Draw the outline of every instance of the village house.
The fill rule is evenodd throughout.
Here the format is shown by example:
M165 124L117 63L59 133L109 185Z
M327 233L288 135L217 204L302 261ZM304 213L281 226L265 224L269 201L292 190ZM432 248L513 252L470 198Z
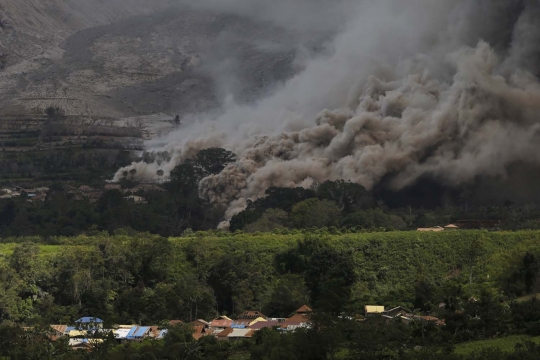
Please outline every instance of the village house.
M67 327L67 325L50 325L51 331L49 338L53 341L55 341L64 336L68 334L66 333Z
M72 350L77 350L92 351L94 347L104 341L102 340L104 339L70 339L69 342L69 346L70 346Z
M85 193L94 191L94 189L87 185L82 185L79 187L79 191Z
M35 203L36 202L43 202L46 200L46 196L48 196L44 193L39 193L37 194L28 194L28 198L27 202Z
M384 306L372 305L366 305L364 308L365 312L365 316L366 318L372 316L381 315L385 310Z
M220 341L229 341L247 338L251 338L252 337L255 330L250 329L228 328L216 335L216 338Z
M75 321L75 325L76 329L80 330L82 329L86 330L99 329L103 329L103 320L99 318L95 317L83 317Z
M148 203L146 199L142 197L138 196L131 195L123 198L124 200L133 202L136 204L146 204Z
M417 231L424 232L441 232L445 229L439 226L434 226L436 227L424 228L418 228Z
M285 323L304 323L308 322L309 318L309 316L312 312L312 309L307 306L308 305L303 305L303 306L296 310L295 314L289 318L285 320Z
M459 226L453 224L449 224L445 226L444 225L444 230L447 231L459 230Z
M221 332L232 325L233 320L228 317L223 315L211 321L209 325L210 330L211 330L215 333Z
M423 316L419 315L407 314L408 315L404 315L400 316L401 320L406 324L411 324L409 323L417 321L423 322L427 322L432 323L438 326L443 326L445 325L445 321L432 316Z
M37 189L31 188L27 189L21 189L21 194L25 194L28 195L32 194L34 195L38 193Z
M194 330L193 337L195 340L199 340L200 338L204 336L211 335L211 331L203 326L199 325L193 325Z
M209 328L210 324L210 323L202 319L197 319L191 322L194 326L200 326L204 328Z
M121 191L127 194L134 194L140 192L148 192L152 191L159 192L165 192L167 191L163 188L153 183L141 183L132 188L124 189Z
M120 184L107 184L104 186L104 190L122 190L122 188Z
M386 317L393 318L397 316L404 315L408 314L408 311L407 311L403 308L400 306L393 308L382 312L381 315Z
M141 341L145 338L150 336L152 329L150 326L135 326L131 328L126 337L127 340L136 341Z
M228 339L228 335L232 333L234 329L229 327L216 334L216 339L219 341L227 341Z
M115 338L118 342L122 343L127 341L127 336L130 332L130 331L132 327L133 329L134 325L119 325L113 332Z
M239 315L238 320L234 320L230 326L233 328L244 329L258 322L267 321L265 315L258 311L246 311Z
M284 322L272 320L268 320L270 321L263 321L257 322L249 326L248 328L252 330L260 330L264 328L269 328L276 327L281 328L281 327L284 323Z

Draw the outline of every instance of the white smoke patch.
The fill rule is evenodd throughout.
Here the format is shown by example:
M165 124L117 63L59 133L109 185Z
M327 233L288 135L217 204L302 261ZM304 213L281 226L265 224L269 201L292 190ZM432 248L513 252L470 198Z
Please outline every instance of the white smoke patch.
M513 42L501 53L477 36L493 33L502 10L500 3L492 9L487 1L476 2L448 0L421 1L384 0L376 2L364 2L345 32L335 39L333 55L310 61L305 70L269 97L251 106L228 103L221 114L209 114L205 117L188 119L188 125L180 131L169 135L165 148L174 156L163 170L167 171L205 147L224 147L237 153L238 161L226 167L221 173L203 179L200 184L200 196L227 208L226 221L244 208L247 202L262 196L270 186L288 187L309 186L313 183L341 179L350 180L370 189L385 177L391 176L391 186L397 190L411 184L421 176L430 174L449 184L464 184L479 175L505 176L507 165L519 160L540 163L540 122L537 116L540 106L540 85L537 78L529 72L532 54L525 29L536 18L528 5L505 32L513 35ZM137 167L137 176L152 178L155 165L134 164L122 171ZM481 26L476 23L474 14L480 7L492 10Z

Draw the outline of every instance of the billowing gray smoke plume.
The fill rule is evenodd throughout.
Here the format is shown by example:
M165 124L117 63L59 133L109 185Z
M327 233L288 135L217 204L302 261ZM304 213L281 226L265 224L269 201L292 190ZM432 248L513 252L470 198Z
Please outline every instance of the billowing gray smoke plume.
M154 179L157 170L162 169L167 173L183 160L208 147L224 147L238 154L238 161L224 169L220 174L206 178L200 184L200 194L212 202L227 206L226 221L243 209L247 200L263 196L266 189L272 186L291 187L306 186L327 180L344 179L359 183L369 189L391 174L391 187L399 189L411 184L424 174L439 177L451 185L465 183L479 175L504 176L506 167L517 160L540 164L540 83L537 78L540 61L540 10L537 1L451 0L367 0L352 6L341 24L342 33L334 39L331 55L311 59L303 71L269 97L249 106L226 103L222 113L192 116L181 130L148 145L156 149L169 151L173 156L169 163L162 165L138 163L118 172L116 179L120 179L122 172L134 168L141 179ZM230 4L248 3L237 0Z

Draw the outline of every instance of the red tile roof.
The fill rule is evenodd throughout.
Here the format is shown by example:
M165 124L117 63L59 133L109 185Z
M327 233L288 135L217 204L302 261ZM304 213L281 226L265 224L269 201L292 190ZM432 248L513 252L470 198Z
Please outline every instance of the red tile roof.
M308 322L309 320L307 315L305 314L300 314L298 313L285 320L285 323L294 323L299 322L297 323L304 322Z
M210 327L226 328L230 327L233 321L232 320L220 319L216 319L210 322Z
M202 319L197 319L191 322L193 324L197 324L207 326L211 325L210 324L210 323Z
M305 313L309 313L312 312L312 309L307 306L308 305L304 305L297 310L296 311L297 314Z
M279 326L284 323L277 321L260 321L248 327L249 329L258 330L262 329L263 328L268 328L276 326Z

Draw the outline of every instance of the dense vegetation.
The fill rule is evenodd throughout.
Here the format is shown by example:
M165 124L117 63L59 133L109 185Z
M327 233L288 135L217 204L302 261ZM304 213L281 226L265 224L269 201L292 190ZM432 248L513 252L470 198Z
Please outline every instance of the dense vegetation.
M4 245L0 262L0 331L14 337L5 351L15 351L16 346L27 347L28 335L18 337L11 324L42 326L53 323L69 323L83 315L104 318L108 324L121 323L157 324L168 319L191 320L197 318L211 319L219 313L233 315L249 309L261 309L267 316L286 317L306 302L315 309L314 327L285 336L270 330L263 331L251 342L243 344L219 344L209 338L193 345L201 356L213 350L217 360L243 353L254 359L276 359L286 353L289 359L378 358L383 355L414 359L444 358L461 359L450 349L440 349L442 341L452 344L513 334L540 336L540 303L533 299L525 302L514 301L522 296L538 292L540 284L540 253L538 247L539 232L496 233L479 231L461 231L429 234L412 232L330 234L324 230L295 235L259 234L196 233L182 238L168 239L146 234L129 235L119 230L115 236L102 232L90 237L9 239L19 244ZM358 322L365 304L380 304L388 307L400 305L445 319L447 326L405 326L374 321ZM128 352L153 352L156 358L172 358L171 351L190 346L191 341L166 339L158 344L111 346L103 350L111 353L110 358L124 358ZM524 345L526 350L533 354L539 354L535 345ZM479 355L462 355L469 359L484 359ZM413 351L414 346L422 346L422 351ZM53 247L45 242L61 244Z
M46 183L51 189L45 202L30 203L23 197L0 201L0 236L75 236L83 233L90 234L104 230L112 234L117 229L130 228L138 232L148 232L164 236L180 236L186 231L196 231L214 229L223 219L225 209L211 204L199 196L198 185L201 179L209 175L218 173L236 157L231 152L221 149L205 149L172 170L170 180L162 185L166 192L150 191L136 193L149 201L145 205L123 200L124 195L118 190L105 191L97 202L75 201L73 194L66 193L60 170L53 166L54 180ZM419 227L442 226L457 220L490 220L495 222L499 228L512 230L540 228L540 207L531 204L517 205L508 202L504 206L473 204L462 194L453 201L447 198L445 203L437 207L388 207L381 199L382 194L368 191L358 184L342 181L330 181L308 188L271 188L266 191L266 196L249 203L246 209L232 218L230 224L230 231L264 232L327 228L337 231L356 231L413 230ZM93 168L101 168L105 158L87 159L83 156L75 162L73 155L61 164L67 169L74 164L85 164L87 173L95 177L87 182L70 182L75 185L82 184L99 187L104 185L106 178L102 171L93 173ZM124 189L134 188L136 171L125 172L121 184ZM121 153L111 157L109 167L113 168L130 160L129 153ZM143 154L142 158L148 161L159 161L161 154ZM407 196L396 202L400 195L393 194L394 202L401 203L406 202ZM164 176L158 170L157 177Z
M224 149L206 149L175 168L168 182L161 185L166 191L149 191L137 193L149 201L146 205L128 202L120 190L106 190L97 202L76 201L65 189L60 175L52 170L46 202L28 203L24 197L0 201L0 358L78 358L115 359L134 358L179 359L383 359L494 359L535 358L540 352L535 336L540 336L540 304L533 295L540 292L540 231L499 232L465 231L430 233L399 231L450 223L457 220L492 220L501 229L535 229L539 227L540 207L533 205L482 206L471 202L464 192L434 207L387 206L381 193L368 191L358 184L333 180L309 188L268 188L266 197L250 202L244 211L231 218L230 232L212 231L223 218L224 209L212 205L198 193L200 179L219 172L236 157ZM48 342L45 332L49 323L67 324L84 315L105 318L107 326L120 323L161 324L170 319L189 321L198 318L212 319L219 314L235 315L253 308L273 317L288 317L304 303L314 308L313 327L287 334L268 329L261 331L250 341L230 343L207 337L195 342L188 326L175 327L163 341L119 346L108 338L90 354L74 354L64 341ZM361 320L364 304L405 307L416 313L445 319L445 327L422 323L404 324ZM70 183L102 187L108 171L92 174L93 163L80 156L85 181ZM520 339L516 349L477 346L511 335ZM135 172L126 172L121 182L123 189L136 187ZM112 168L131 159L126 152L107 162ZM68 169L73 157L63 162L50 162ZM462 343L482 351L458 350ZM151 162L163 155L142 154ZM406 204L405 196L392 204ZM20 326L32 326L32 332L22 330Z

